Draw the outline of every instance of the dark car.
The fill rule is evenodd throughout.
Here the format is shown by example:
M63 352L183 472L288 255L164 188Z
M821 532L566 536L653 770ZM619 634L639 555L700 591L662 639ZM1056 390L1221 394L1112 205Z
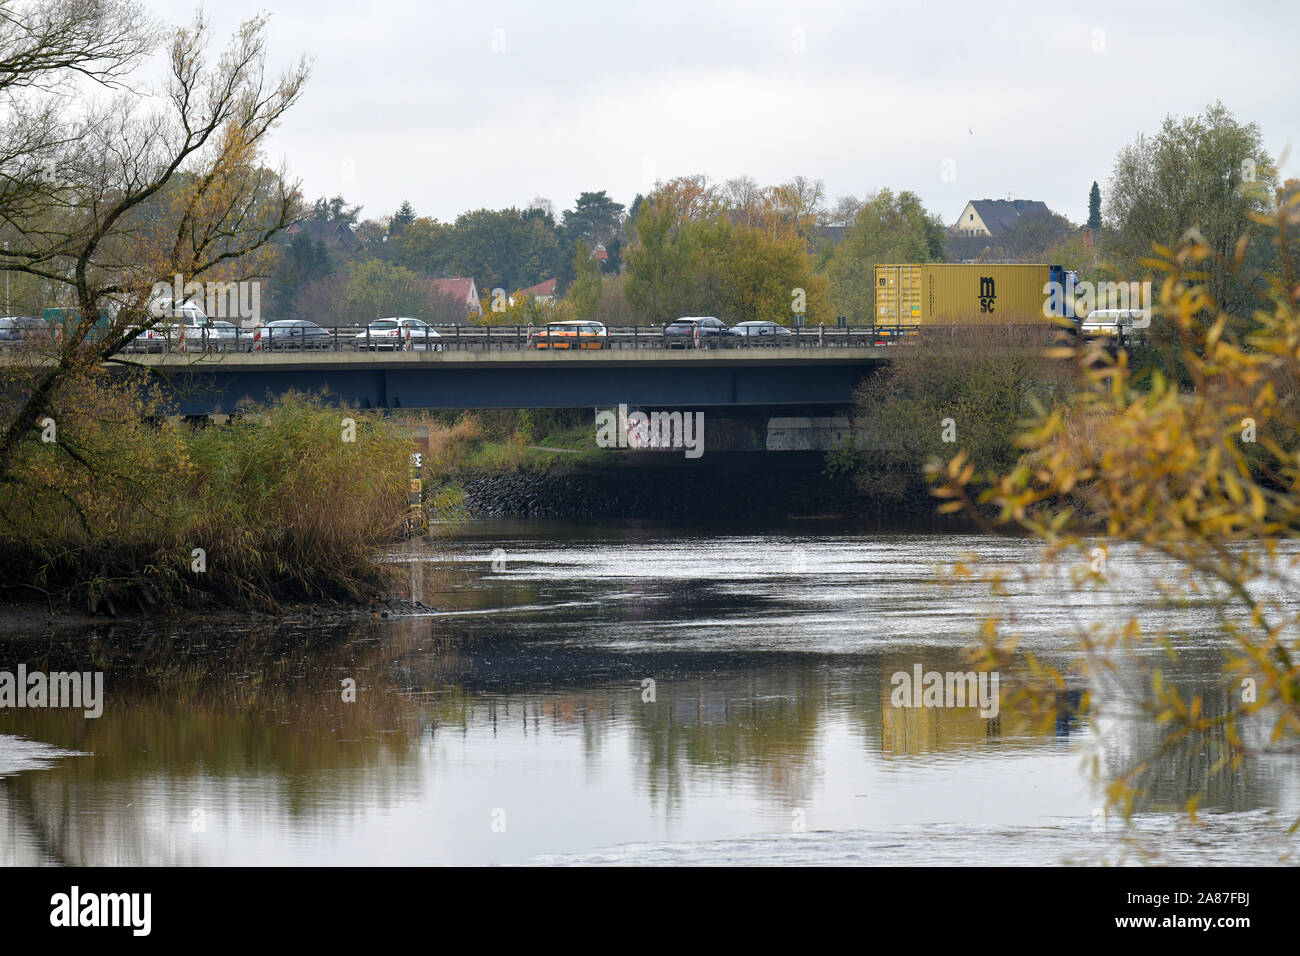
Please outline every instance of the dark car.
M730 329L730 334L738 338L743 346L750 346L788 344L794 337L792 330L772 321L745 321L737 324Z
M0 345L11 346L20 346L52 341L52 332L50 326L43 319L29 316L0 316Z
M330 332L309 321L303 320L277 320L265 324L253 330L243 330L238 334L241 347L247 351L264 351L294 349L329 349L335 342Z
M681 317L664 328L665 346L669 348L678 348L707 347L711 348L724 347L733 344L728 326L714 316L703 317Z

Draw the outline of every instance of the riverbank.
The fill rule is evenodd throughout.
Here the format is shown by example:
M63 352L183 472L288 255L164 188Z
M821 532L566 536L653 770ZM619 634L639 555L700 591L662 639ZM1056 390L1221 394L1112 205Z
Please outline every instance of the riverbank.
M256 417L199 429L148 414L156 407L121 385L112 391L92 382L84 391L85 404L58 410L48 441L31 439L20 446L0 510L0 598L25 606L72 609L115 617L135 609L144 615L212 607L256 608L270 613L295 603L363 603L388 595L391 572L375 555L399 537L408 513L407 492L414 444L407 432L380 414L341 411L308 398L290 397Z
M423 614L442 612L446 608L394 596L385 599L353 604L335 603L291 604L274 613L250 609L216 606L201 611L185 610L170 612L145 613L137 609L125 609L111 617L102 613L94 614L75 606L50 605L45 602L18 602L0 605L0 641L36 634L53 635L84 630L88 626L109 624L136 627L152 625L164 619L168 625L184 629L190 626L209 627L225 623L243 626L262 623L279 626L294 626L328 624L349 624L372 620L392 620Z

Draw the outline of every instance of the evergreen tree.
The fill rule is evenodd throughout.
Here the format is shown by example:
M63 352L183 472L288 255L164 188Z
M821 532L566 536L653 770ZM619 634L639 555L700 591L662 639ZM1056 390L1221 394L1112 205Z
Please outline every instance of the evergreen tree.
M399 208L390 221L388 233L391 238L401 235L404 230L415 218L415 213L409 201L404 200Z
M349 207L341 195L328 199L324 197L319 198L313 203L312 216L313 220L328 222L343 222L350 226L355 226L362 207L358 205Z
M286 319L303 317L296 314L296 301L301 290L314 281L330 276L335 271L328 250L323 242L313 241L304 230L295 235L282 251L280 261L272 283L272 307L276 317Z
M1095 180L1092 185L1089 197L1089 213L1087 223L1087 228L1095 230L1101 228L1101 196L1098 184Z

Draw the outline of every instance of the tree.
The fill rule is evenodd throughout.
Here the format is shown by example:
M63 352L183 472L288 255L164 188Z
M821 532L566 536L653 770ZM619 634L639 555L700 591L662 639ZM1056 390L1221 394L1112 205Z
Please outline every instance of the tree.
M455 274L475 277L482 289L502 288L509 292L530 286L562 273L565 269L559 240L542 216L527 216L517 208L501 210L480 209L463 214L457 218L450 241L448 269Z
M684 315L714 314L733 322L763 319L789 324L800 314L811 324L830 318L826 278L815 275L804 241L790 228L775 231L769 221L749 226L733 222L728 209L707 183L693 177L664 185L638 207L636 240L626 249L626 297L638 322L659 323Z
M1094 181L1091 188L1089 196L1089 213L1086 225L1090 230L1099 230L1102 224L1101 213L1101 195L1098 183Z
M925 478L926 466L952 450L935 424L950 418L957 424L967 463L973 462L981 473L1009 471L1021 456L1015 443L1019 423L1070 385L1070 366L1044 356L1054 330L1046 324L1038 331L1008 326L945 326L926 329L916 348L899 349L886 368L866 378L855 392L853 411L857 432L866 437L862 447L846 444L831 459L852 473L853 482L872 508L892 514L907 511L932 514L935 505Z
M386 241L389 233L389 222L373 218L369 218L350 225L355 236L369 247L371 251L381 255L386 253Z
M58 183L71 177L65 167L75 156L68 139L77 133L68 119L67 102L78 100L77 82L86 80L105 89L116 89L160 39L159 29L133 0L39 0L35 2L5 2L0 10L0 125L0 228L6 232L47 216L59 203L53 192ZM25 257L0 255L0 266L21 262Z
M309 72L304 60L272 81L265 73L264 17L245 21L216 65L209 67L203 55L208 30L200 14L191 27L177 30L169 47L168 101L175 112L159 114L154 98L127 93L108 106L75 99L55 121L55 144L40 150L59 173L2 210L7 252L0 252L2 267L59 284L82 321L68 324L53 357L22 386L21 397L4 405L0 425L0 476L7 475L19 446L39 439L38 421L67 381L109 359L143 327L153 327L161 318L150 309L156 284L180 276L186 281L246 281L270 269L273 237L301 216L301 196L283 174L261 166L259 150L272 129L299 97ZM70 67L56 64L48 77L53 84L66 80ZM18 112L40 108L21 99ZM40 87L40 74L21 81ZM89 7L134 10L109 3ZM2 18L6 37L15 21ZM57 9L87 7L67 1ZM77 452L59 445L72 458Z
M341 222L351 226L355 226L362 208L360 205L348 207L343 196L339 195L329 199L322 197L317 199L313 204L311 216L312 220L327 222Z
M1105 221L1112 231L1110 253L1130 281L1149 271L1142 263L1156 246L1176 248L1192 230L1214 254L1208 288L1214 298L1235 321L1260 304L1257 270L1267 261L1268 243L1252 242L1245 251L1248 268L1235 273L1217 264L1234 261L1237 240L1246 233L1252 217L1268 211L1276 176L1272 161L1263 147L1258 125L1241 123L1218 101L1199 116L1178 120L1168 115L1154 136L1141 135L1118 153L1109 186Z
M565 301L572 305L574 319L589 319L594 317L597 304L601 298L602 282L601 272L592 256L592 250L583 241L576 241L573 246L574 254L574 271L577 277L566 293Z
M844 196L838 198L828 212L823 215L822 224L830 226L851 226L855 223L857 216L863 205L862 201L854 196Z
M392 261L416 272L431 276L444 274L452 253L453 226L427 217L417 217L403 229L401 234L389 242Z
M277 318L310 318L310 314L301 310L298 305L298 297L307 285L332 275L334 270L328 251L323 242L313 241L306 231L295 234L282 253L272 284L271 306Z
M410 224L415 218L415 213L409 201L404 201L390 221L388 235L390 239L401 235L406 226Z
M554 221L555 213L554 203L550 199L540 196L536 196L529 204L527 208L530 210L540 210L548 216Z
M927 212L916 195L906 190L896 195L885 188L863 204L853 225L834 251L830 262L831 296L838 314L847 315L852 322L871 323L875 315L875 287L874 266L883 263L918 263L942 261L946 231L938 217Z
M602 190L598 192L584 192L580 194L573 209L564 211L561 227L568 241L584 241L593 247L598 244L607 244L619 231L625 206L607 197L606 192Z
M825 276L815 275L804 241L795 235L776 239L760 229L732 227L726 231L725 249L723 253L722 314L734 321L772 321L784 325L794 324L796 314L809 326L828 321L833 317L828 296L828 281Z
M1154 269L1161 277L1157 321L1167 324L1194 388L1184 390L1161 374L1143 374L1130 365L1128 352L1112 356L1099 346L1065 350L1056 356L1073 362L1083 386L1030 419L1018 438L1025 455L1011 469L980 475L963 452L932 472L945 512L963 511L984 526L1004 525L1026 530L1044 543L1042 573L1058 581L1069 570L1082 589L1144 569L1143 588L1170 607L1192 607L1220 628L1221 677L1201 687L1178 687L1159 662L1178 659L1183 647L1157 620L1082 620L1077 631L1077 677L1044 660L1018 698L1036 708L1067 684L1101 687L1107 674L1124 673L1146 678L1117 709L1146 712L1162 730L1156 753L1116 766L1106 797L1127 815L1150 800L1152 785L1192 758L1205 788L1223 778L1238 786L1246 761L1272 753L1294 755L1300 736L1300 618L1294 601L1295 541L1300 535L1300 321L1295 290L1300 277L1284 257L1265 278L1267 307L1234 320L1209 293L1214 268L1230 272L1243 266L1235 257L1221 258L1210 243L1198 237L1172 250L1150 250ZM1285 192L1277 195L1260 237L1277 248L1285 246L1297 209ZM1008 660L1002 621L990 620L983 629L983 666L994 670ZM1083 703L1099 727L1110 714L1106 695L1087 694ZM1186 808L1193 816L1205 790L1189 799ZM1122 566L1106 566L1123 547L1127 556ZM1248 330L1242 340L1230 334L1234 326Z
M722 188L723 198L733 222L739 225L754 227L760 224L762 210L764 206L763 189L752 176L745 175L731 179L725 182Z
M704 310L696 295L699 265L696 254L696 240L689 230L682 232L678 229L679 210L672 202L661 203L652 198L642 201L637 207L636 240L625 252L626 274L626 296L639 323L667 323L681 315L699 314ZM693 306L700 306L698 313Z
M611 275L619 275L622 270L622 255L624 244L622 237L615 236L606 245L607 258L602 265L602 271Z
M344 290L344 317L348 322L367 323L384 316L410 316L428 320L434 295L430 282L404 267L379 260L370 260L354 265Z
M772 203L786 222L805 240L809 239L812 228L825 212L825 191L823 182L800 175L772 190Z

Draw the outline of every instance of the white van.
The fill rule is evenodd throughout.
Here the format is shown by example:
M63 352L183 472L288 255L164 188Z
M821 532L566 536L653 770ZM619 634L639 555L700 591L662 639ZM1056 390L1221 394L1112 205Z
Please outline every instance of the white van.
M151 328L141 332L131 340L127 347L131 351L160 352L178 349L184 341L187 351L219 350L236 346L239 331L232 323L210 319L196 302L188 301L176 306L171 300L162 300L151 305L151 312L161 320Z
M1144 339L1150 323L1150 314L1148 310L1132 309L1105 309L1091 311L1078 328L1081 335L1092 337L1122 337L1126 341L1136 339Z

